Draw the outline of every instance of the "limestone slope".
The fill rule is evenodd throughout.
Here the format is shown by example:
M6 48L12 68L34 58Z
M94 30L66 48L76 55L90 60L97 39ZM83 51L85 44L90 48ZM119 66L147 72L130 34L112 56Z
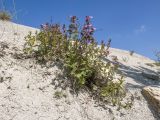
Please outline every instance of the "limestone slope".
M24 38L28 33L30 31L34 32L39 29L37 29L17 24L10 22L6 22L0 21L0 120L65 120L128 120L154 120L158 119L156 115L148 105L147 101L142 97L141 91L144 86L151 85L159 85L159 82L144 77L142 74L143 71L158 72L159 68L155 66L152 67L147 65L146 63L153 63L154 61L142 56L137 54L129 55L128 51L111 48L110 51L111 53L109 57L110 61L115 56L117 56L119 60L120 64L120 68L125 77L128 93L134 95L134 101L132 109L126 110L124 109L118 110L114 107L110 105L106 105L105 108L98 105L93 98L86 93L81 93L77 96L73 95L69 92L69 88L62 93L66 95L60 99L56 98L54 93L60 90L60 88L56 88L56 73L60 71L57 66L54 66L49 68L45 67L41 67L35 60L31 58L25 59L21 59L15 55L23 53L22 49L25 42Z

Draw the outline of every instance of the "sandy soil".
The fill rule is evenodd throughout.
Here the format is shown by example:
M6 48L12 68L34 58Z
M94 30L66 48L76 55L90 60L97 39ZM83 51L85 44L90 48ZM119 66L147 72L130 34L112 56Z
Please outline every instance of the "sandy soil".
M157 72L160 68L155 66L153 67L146 65L146 63L153 63L154 61L150 59L135 53L131 56L128 51L112 48L110 49L111 53L109 57L111 59L115 55L117 56L121 64L121 69L122 73L126 75L125 81L127 88L129 94L133 94L134 98L134 102L132 108L127 110L123 109L117 111L117 108L110 105L106 105L105 109L97 104L94 99L86 93L81 93L77 96L73 95L69 92L69 88L62 93L66 96L59 99L56 99L55 92L62 90L51 83L56 83L55 79L56 73L60 71L57 66L49 67L42 67L33 59L19 59L15 58L15 54L23 53L22 49L25 42L24 37L28 34L29 30L33 32L39 29L33 28L9 22L4 22L0 21L0 51L0 92L0 120L158 120L156 115L149 106L144 98L141 93L142 87L149 85L160 85L159 81L154 81L143 77L141 74L142 71Z

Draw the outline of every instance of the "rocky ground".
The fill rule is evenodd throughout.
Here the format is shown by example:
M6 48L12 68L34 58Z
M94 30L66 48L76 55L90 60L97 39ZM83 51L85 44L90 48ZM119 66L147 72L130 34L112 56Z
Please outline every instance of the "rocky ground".
M128 95L133 95L133 105L131 109L120 109L120 110L113 106L109 105L101 106L91 97L86 92L82 92L77 95L71 94L69 88L63 91L58 87L58 83L55 79L56 73L60 71L57 66L53 64L51 67L47 66L43 67L37 63L33 58L24 58L23 53L24 38L28 33L30 31L35 32L33 31L39 30L33 28L9 22L4 22L0 21L0 120L158 120L158 114L150 102L147 102L145 98L143 97L142 92L143 87L155 85L156 87L160 86L159 78L157 78L157 73L160 71L160 67L153 65L154 61L142 56L135 53L132 55L127 51L111 48L110 51L111 53L109 57L111 61L116 55L120 63L120 68L122 73L126 76L125 81ZM63 81L68 79L63 78ZM159 104L156 101L155 104Z

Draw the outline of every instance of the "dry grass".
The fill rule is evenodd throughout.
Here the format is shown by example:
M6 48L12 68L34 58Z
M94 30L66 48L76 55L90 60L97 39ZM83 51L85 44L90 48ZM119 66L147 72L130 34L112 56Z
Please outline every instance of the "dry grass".
M7 21L11 21L12 18L9 12L5 11L0 11L0 20Z
M155 64L153 65L160 66L160 62L155 62L157 63L153 63Z

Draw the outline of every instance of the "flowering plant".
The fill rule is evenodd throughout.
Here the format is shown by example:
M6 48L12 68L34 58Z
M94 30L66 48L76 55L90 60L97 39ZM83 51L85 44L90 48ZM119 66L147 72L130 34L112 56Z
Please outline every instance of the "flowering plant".
M68 32L69 34L69 39L72 40L78 40L78 27L77 20L78 20L76 16L71 16L70 22L71 22L69 26Z
M24 51L29 54L35 54L37 59L43 61L53 61L58 59L61 62L64 69L63 69L69 79L71 88L76 92L84 88L89 89L96 97L101 99L108 98L107 100L115 103L115 104L119 103L120 98L125 94L123 84L123 77L117 78L117 74L118 66L109 62L104 62L102 58L107 57L109 53L109 48L111 43L110 39L106 45L103 40L98 48L97 43L93 35L96 30L91 23L91 19L94 18L90 16L86 16L84 25L80 31L79 29L77 16L72 16L70 20L70 24L68 30L65 25L61 26L57 24L45 24L41 25L41 29L40 32L33 35L31 33L25 38L26 40ZM39 49L35 49L36 46Z
M94 41L93 35L96 29L96 27L95 29L91 23L91 19L94 18L90 16L86 16L85 23L82 29L81 34L83 40L84 40L86 44L91 42L95 42Z

